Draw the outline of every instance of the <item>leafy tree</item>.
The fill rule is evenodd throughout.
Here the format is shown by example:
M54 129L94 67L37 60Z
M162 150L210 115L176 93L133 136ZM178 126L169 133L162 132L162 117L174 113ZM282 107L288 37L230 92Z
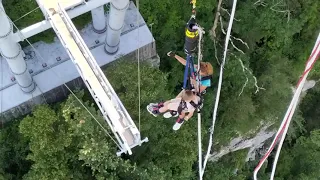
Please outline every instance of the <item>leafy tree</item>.
M183 66L178 62L165 56L167 51L174 50L183 57L184 27L191 14L191 5L182 0L174 1L157 1L145 0L140 2L140 10L149 25L153 23L152 32L157 42L157 47L161 60L160 71L144 65L141 66L141 114L139 114L138 78L137 64L120 60L106 69L107 76L123 103L141 131L142 136L149 137L150 141L134 149L134 155L117 158L114 154L116 147L72 95L56 108L40 106L20 123L21 136L17 133L12 134L8 132L15 132L14 125L11 130L1 132L0 142L2 142L0 158L4 163L0 163L0 178L21 178L30 168L23 169L20 164L32 162L31 170L23 177L27 179L172 179L195 179L197 159L197 128L196 118L191 119L177 132L172 131L172 119L155 118L148 114L145 108L148 103L174 97L180 89L183 75ZM296 82L313 45L319 26L317 19L320 9L316 0L300 0L275 2L267 2L265 6L254 0L238 2L236 14L232 34L248 43L248 49L239 41L234 39L234 45L243 50L244 55L230 44L226 64L214 139L216 151L219 146L226 144L235 136L247 134L261 122L272 121L279 125L292 95L291 88ZM315 167L319 165L311 159L318 159L317 148L318 129L317 116L318 87L314 88L304 99L288 133L288 141L285 143L279 166L278 179L311 179L319 177L318 171ZM221 29L225 27L230 15L224 10L220 10L223 22L216 29L216 45L211 39L209 31L213 24L217 1L204 0L197 2L197 20L207 31L204 38L204 60L212 63L216 73L213 80L213 87L217 85L219 66L215 57L220 61L223 50L224 36ZM228 155L217 163L209 163L205 178L224 179L249 179L256 162L244 163L245 151ZM13 21L38 6L35 1L12 1L4 0L4 7ZM202 131L204 146L207 142L208 129L211 125L213 104L216 88L211 88L207 92L202 113L203 127ZM42 11L38 10L15 23L21 28L43 19ZM83 102L104 127L105 123L91 98ZM90 20L90 14L86 14L75 20L78 29L82 27ZM32 40L52 41L54 34L46 31ZM267 179L270 174L267 164L261 175L261 179ZM222 8L231 9L231 1L223 1ZM318 79L319 73L316 65L311 77ZM266 89L255 93L255 84ZM7 136L16 140L17 145L7 141ZM248 70L244 73L240 60ZM13 166L18 168L14 172L9 172ZM81 91L78 95L82 100L84 95ZM242 92L247 77L248 81ZM256 83L253 76L257 79Z
M286 150L281 153L286 155L280 157L279 163L279 167L276 175L285 179L317 179L320 175L319 166L319 162L315 160L318 159L320 155L319 151L320 133L319 130L312 131L309 137L301 136L291 150Z
M30 167L31 163L30 161L26 160L26 157L29 152L27 139L19 134L18 129L19 121L14 121L5 125L5 128L0 130L0 179L21 179L24 174L27 173Z
M151 102L157 102L162 99L166 100L175 96L167 90L167 76L158 70L142 65L140 70L141 76L141 135L149 138L149 142L140 147L135 149L134 155L132 159L137 162L138 166L146 168L151 163L162 169L166 174L166 178L187 179L194 176L192 169L193 164L197 159L197 144L196 127L197 127L195 118L190 119L190 121L184 124L182 128L178 132L174 132L172 129L174 122L172 119L165 119L160 117L155 118L147 112L145 107ZM133 118L137 121L139 115L138 112L138 101L137 64L126 61L124 62L118 61L115 65L111 66L106 69L106 74L112 85L117 92L121 100ZM136 121L136 125L140 123Z

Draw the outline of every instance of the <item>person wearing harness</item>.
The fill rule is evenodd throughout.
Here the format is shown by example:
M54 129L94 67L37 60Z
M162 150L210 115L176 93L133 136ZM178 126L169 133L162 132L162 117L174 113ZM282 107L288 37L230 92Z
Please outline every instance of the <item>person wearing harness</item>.
M190 78L191 83L193 87L194 87L196 92L200 93L204 93L207 88L211 86L211 78L213 74L213 68L210 62L200 62L200 74L199 72L200 78L200 90L197 86L197 80L192 78ZM186 64L186 60L183 58L175 54L175 53L171 51L166 54L170 57L173 57L185 66ZM196 72L198 68L198 65L195 64L194 67L194 71Z
M154 116L157 117L159 114L164 113L168 111L177 111L179 115L178 119L173 127L174 130L178 130L180 128L184 121L188 121L193 115L193 114L197 107L197 105L200 100L200 99L193 91L189 90L183 90L180 94L180 96L178 96L174 99L169 100L169 101L157 103L150 103L147 107L148 112Z
M213 69L212 65L208 62L200 62L200 89L197 83L198 79L190 78L190 81L193 88L192 91L194 91L196 94L200 99L200 100L198 104L201 110L202 107L203 101L203 96L206 92L206 89L211 86L211 80L213 73ZM186 60L171 51L166 54L170 57L173 57L185 66L186 64ZM165 118L176 117L179 115L177 111L178 110L170 110L170 111L166 113L163 115ZM198 66L196 65L194 65L194 72L197 72ZM177 96L177 97L181 96L182 90Z

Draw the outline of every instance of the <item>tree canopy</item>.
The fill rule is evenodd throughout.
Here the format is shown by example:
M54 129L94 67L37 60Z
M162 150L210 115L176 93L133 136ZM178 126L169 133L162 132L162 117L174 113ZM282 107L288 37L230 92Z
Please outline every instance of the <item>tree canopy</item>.
M109 65L104 72L121 100L140 129L142 136L149 138L149 142L133 149L133 155L129 156L116 157L116 145L107 134L111 132L86 89L75 93L103 127L98 124L71 94L66 100L53 105L41 105L35 108L31 114L7 124L0 131L0 179L161 179L197 179L197 125L196 118L191 118L178 132L173 132L174 119L155 118L148 113L145 107L150 103L173 98L181 89L183 78L183 66L177 61L165 55L170 49L183 57L184 27L191 15L191 7L188 2L180 0L175 1L163 0L159 1L143 0L140 4L140 11L148 25L153 23L152 32L157 44L157 51L161 59L160 69L156 69L143 63L140 68L141 78L141 112L139 116L137 62L128 59L120 60ZM213 151L218 151L220 147L229 143L231 139L240 136L254 136L254 132L260 124L274 123L274 128L279 125L292 96L292 89L303 69L320 29L320 25L317 21L320 13L320 5L317 0L279 0L275 1L247 0L238 2L229 47L227 61L224 72L218 116L215 128ZM277 180L286 179L316 179L320 176L319 163L314 159L319 159L320 135L318 117L320 85L316 84L302 100L296 113L281 154L276 176ZM222 0L221 6L218 10L218 0L202 0L197 2L197 21L206 30L203 47L203 60L212 63L214 67L213 86L206 94L202 113L202 134L203 146L207 146L209 129L211 125L212 112L224 42L232 1ZM226 155L217 162L209 162L204 179L250 179L257 160L246 162L247 149ZM37 7L36 1L27 0L3 0L4 8L13 21ZM37 10L15 23L20 29L43 19L41 11ZM40 40L48 42L52 41L54 35L50 30L32 38L33 42ZM90 13L74 19L75 24L80 29L90 21ZM269 179L271 159L268 164L264 165L259 175L260 179ZM319 68L320 64L316 64L309 77L316 80L320 77ZM215 18L216 11L220 11L220 17ZM215 20L217 25L213 28Z

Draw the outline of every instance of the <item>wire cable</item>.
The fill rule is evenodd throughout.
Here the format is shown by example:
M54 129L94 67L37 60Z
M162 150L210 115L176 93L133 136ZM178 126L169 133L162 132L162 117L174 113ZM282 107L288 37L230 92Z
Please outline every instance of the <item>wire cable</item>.
M13 21L14 23L28 15L39 9L40 8L38 5L38 7L30 11L17 19Z
M273 141L268 149L267 153L262 157L254 171L253 175L254 179L255 180L257 179L257 174L260 169L269 156L276 145L281 135L282 135L281 141L278 147L277 152L278 155L276 155L273 166L273 171L271 175L271 179L272 179L275 173L276 166L280 152L285 135L287 131L296 106L297 106L300 94L304 84L306 78L308 73L309 73L313 66L315 62L315 59L317 59L319 55L320 38L320 34L319 34L316 45L315 45L313 50L306 64L306 67L304 72L296 85L297 89L290 104L282 122L277 132Z
M292 117L294 114L294 112L299 101L299 97L301 93L305 83L307 77L311 69L307 67L307 68L301 81L300 86L296 91L297 94L299 94L297 98L296 97L296 101L290 112L291 112L288 118L288 122L280 140L279 144L277 148L276 154L273 165L271 176L271 180L275 179L274 178L276 168L278 160L283 143L285 138L292 119ZM315 56L313 56L310 63L307 64L311 67L312 67L317 59L316 59L320 52L320 47L318 46L317 52Z
M305 70L302 75L297 84L297 89L294 95L282 122L277 133L277 134L274 139L267 152L260 161L254 171L254 179L256 180L257 178L257 174L263 164L274 148L276 144L281 135L281 138L279 144L273 164L272 171L270 179L273 179L274 177L277 164L281 149L288 129L293 115L299 100L300 95L302 90L304 86L305 81L317 58L318 58L320 50L320 33L317 40L317 41L307 62Z
M59 77L57 73L50 67L47 69L50 70L61 80L63 84L68 90L77 100L90 115L104 131L118 147L121 149L121 147L115 140L102 125L96 118L89 110L81 101L68 86L63 80L61 77ZM45 61L41 54L39 52L31 43L21 32L20 30L11 19L4 11L2 8L0 8L7 16L10 21L11 21L13 25L21 36L23 37L32 48L39 56L42 62L45 63Z
M140 44L139 40L140 42L139 34L140 24L139 7L139 0L136 0L137 12L137 18L136 22L138 30L137 28L137 49L138 47L137 53L138 69L138 115L139 125L138 123L139 130L140 132L141 122L140 124L141 120L141 85L140 68Z
M223 60L220 67L220 72L218 88L216 98L213 114L212 126L210 130L210 136L209 143L207 151L204 162L203 169L201 176L203 176L208 159L210 155L211 147L212 149L213 138L214 128L217 116L217 111L219 103L220 97L221 88L222 84L223 72L227 54L231 31L235 13L236 8L237 0L234 0L233 3L232 11L230 17L227 33L225 43L224 51Z
M3 106L3 102L2 104L3 100L3 90L5 89L2 89L4 85L3 84L3 56L0 60L1 68L1 84L2 88L1 86L0 99L0 114L1 124L1 128L3 128L3 123L4 119L3 121L4 117L3 119L4 115L4 112L2 112Z
M198 89L196 90L199 94L200 92L201 81L200 76L200 64L202 60L202 44L203 34L205 34L204 30L198 25L196 26L199 32L198 52L198 56L197 71L197 87ZM199 172L199 176L200 180L202 180L202 144L201 127L201 116L200 107L197 108L198 114L197 112L198 116L198 160Z

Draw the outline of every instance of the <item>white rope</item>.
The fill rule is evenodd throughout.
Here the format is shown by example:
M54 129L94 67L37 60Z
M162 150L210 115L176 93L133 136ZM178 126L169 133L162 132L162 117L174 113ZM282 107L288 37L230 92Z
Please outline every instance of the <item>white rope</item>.
M201 114L202 113L198 112L198 148L199 168L199 172L200 180L202 180L201 171L202 173L202 146L201 129ZM203 31L200 28L199 38L198 61L198 78L197 85L199 89L198 91L200 92L200 63L202 59L201 48L202 35ZM199 110L200 112L200 109Z
M212 147L213 139L214 128L217 116L217 111L219 103L220 97L221 87L222 85L223 71L226 59L230 37L231 31L235 13L237 1L238 0L234 0L233 3L232 11L230 17L227 33L225 43L223 59L220 69L220 73L219 80L218 88L216 98L213 114L213 118L211 130L210 135L209 143L207 151L204 162L202 173L201 174L201 178L204 174L204 173L208 159L210 156L210 152Z
M90 115L97 123L105 132L120 149L121 149L121 147L115 140L101 124L81 101L74 93L66 84L63 80L63 79L58 76L58 73L57 73L50 67L47 69L50 70L61 80L63 84L77 100L85 109ZM27 42L32 48L39 56L42 63L45 63L45 61L44 59L38 51L30 42L21 32L20 30L10 18L7 14L8 19L11 21L13 25L17 30L20 34ZM0 9L6 14L4 10L1 7Z
M38 7L30 11L17 19L12 22L16 22L21 19L35 11L40 8L39 5Z
M294 112L299 100L299 97L303 88L305 81L312 67L316 60L317 55L319 55L320 47L320 34L319 34L316 45L314 47L311 55L306 65L305 71L304 72L297 85L298 87L294 95L286 113L282 122L277 132L273 141L268 149L267 153L262 157L259 163L255 169L253 174L254 178L254 180L257 180L257 174L260 169L274 148L281 135L282 135L280 143L278 147L273 166L271 177L272 180L273 178L275 173L276 167L277 162L279 157L282 145L284 140L291 121Z
M281 138L279 145L278 145L276 154L273 165L272 170L271 176L271 180L275 179L274 178L275 172L277 165L278 160L283 143L287 133L288 129L290 125L291 121L293 115L299 100L300 95L304 86L306 79L313 65L317 59L317 57L320 53L320 45L319 47L320 39L320 34L319 34L317 42L313 50L313 52L311 55L311 59L310 60L307 64L305 70L306 73L304 75L295 93L295 96L297 97L293 97L294 104L291 110L289 111L291 112L289 116L289 117L284 117L284 121L287 118L288 118L288 122Z
M139 126L139 130L140 132L140 128L141 124L140 125L141 117L141 106L140 108L141 104L141 84L140 80L141 82L140 75L140 46L139 46L140 44L139 39L140 41L139 35L140 23L139 19L140 21L139 10L139 0L136 0L137 12L137 18L136 22L138 30L137 28L137 32L138 34L137 37L137 48L138 48L137 52L138 68L138 117L139 123L138 128Z
M200 63L202 60L202 42L203 34L205 34L205 32L201 26L197 25L196 28L199 32L198 52L198 56L197 71L197 86L198 90L196 91L200 92L200 86L201 82L200 77ZM200 180L202 180L201 171L202 173L202 145L201 128L201 116L200 109L198 109L199 113L198 111L198 158L199 158L198 162L199 170L199 174Z
M4 115L4 112L2 112L3 106L2 108L3 104L3 90L2 88L4 87L3 82L3 58L0 59L1 61L0 60L1 66L1 87L2 85L1 89L2 89L0 93L1 93L0 96L0 104L1 102L0 106L1 107L0 110L1 128L3 127L3 125L4 117L3 119Z

